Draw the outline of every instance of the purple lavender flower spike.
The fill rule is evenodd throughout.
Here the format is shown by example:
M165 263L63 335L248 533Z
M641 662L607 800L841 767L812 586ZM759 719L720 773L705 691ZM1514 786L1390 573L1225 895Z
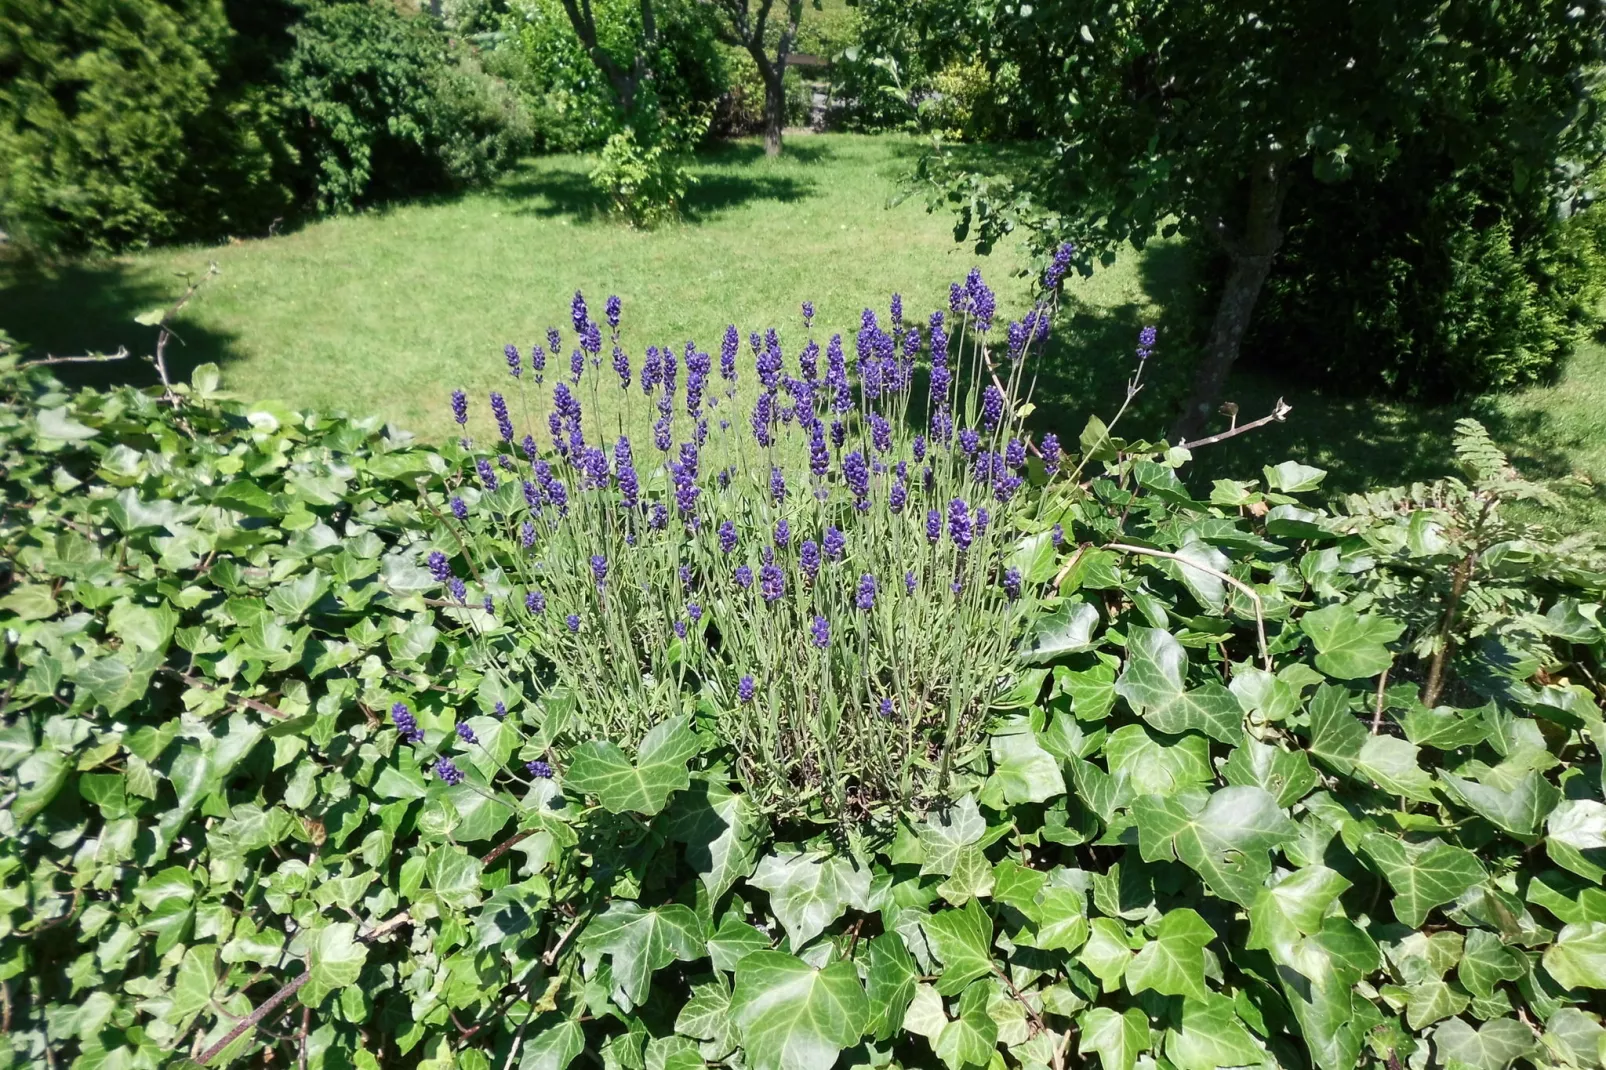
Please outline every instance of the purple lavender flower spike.
M890 511L895 515L901 514L907 502L908 491L907 484L900 478L894 484L889 493L888 504Z
M878 712L881 717L885 719L892 718L894 711L894 705L893 700L889 697L883 697L878 704Z
M938 509L932 508L927 510L925 534L928 542L935 544L940 540L942 529L942 516Z
M961 450L969 456L975 456L980 447L980 436L974 429L966 428L959 432L958 439Z
M1051 542L1056 549L1062 548L1065 540L1063 524L1056 522L1051 529Z
M877 585L874 576L868 573L863 573L859 579L856 594L856 607L863 612L873 609L877 592Z
M904 580L907 593L912 595L915 591L918 583L916 573L912 570L906 572Z
M516 379L520 378L522 373L522 357L519 348L512 344L507 344L504 348L504 353L510 374Z
M654 530L662 530L667 526L669 513L666 506L660 502L655 503L649 516L649 527Z
M727 555L733 552L738 544L738 535L733 522L727 519L721 522L717 530L720 548Z
M547 338L549 351L553 358L557 359L560 354L562 346L562 337L557 327L549 327L547 331Z
M486 594L483 599L482 608L486 614L494 617L495 609L495 604L493 598L490 594Z
M585 359L584 353L579 349L571 350L570 363L571 382L578 384L583 374Z
M819 546L814 540L805 540L800 549L800 568L811 580L817 575L821 566L821 551Z
M784 549L789 545L791 535L789 523L784 517L777 521L775 526L773 540L776 547Z
M810 628L813 645L817 648L824 649L830 646L830 624L823 616L815 615Z
M498 481L494 470L488 459L480 458L476 463L476 468L479 479L487 492L494 492L498 487Z
M760 569L760 587L761 595L767 603L773 603L785 595L785 581L784 574L780 567L772 563L767 563Z
M615 345L612 351L612 367L615 373L619 376L621 389L627 391L630 385L631 373L629 359L620 346Z
M948 514L949 536L960 551L968 550L974 538L974 531L967 503L963 499L955 498L950 502Z
M833 526L828 526L824 538L824 549L827 556L835 561L841 559L844 553L846 545L846 538L843 532Z
M744 675L739 679L737 690L737 696L740 703L747 704L753 700L756 689L754 678L750 675Z
M843 474L846 485L855 498L855 507L861 511L868 508L869 480L870 476L866 459L860 451L855 450L849 453L843 458L842 465Z
M688 628L686 620L678 619L672 623L672 628L677 638L684 639L686 638Z
M1030 335L1029 324L1012 320L1008 326L1006 334L1009 359L1013 362L1019 362L1024 355L1026 346Z
M1045 291L1051 291L1057 289L1064 277L1070 265L1075 252L1075 246L1069 242L1064 242L1056 249L1051 263L1045 274L1043 281Z
M455 421L461 426L466 425L468 416L467 407L467 398L464 390L458 389L451 392L451 405Z
M686 608L689 619L694 622L700 621L704 611L700 604L694 602L688 604Z
M1140 331L1138 347L1136 352L1137 358L1140 362L1145 361L1152 355L1157 339L1157 328L1151 325L1145 327Z
M467 505L461 497L455 496L450 500L450 507L455 518L460 521L467 521L469 513Z
M452 574L448 558L443 552L436 550L429 553L427 557L427 566L433 577L438 582L443 583L450 579Z
M463 782L464 775L449 759L441 758L435 762L433 769L436 776L444 783L449 786L455 786Z
M825 440L823 424L817 419L812 426L810 433L810 471L817 478L825 476L829 469L830 459Z
M528 520L521 523L521 541L524 548L528 549L532 547L536 540L536 530L534 524Z
M544 594L538 591L531 591L526 594L525 603L527 610L531 613L537 615L543 615L546 608L546 600Z
M891 450L892 444L892 429L890 423L879 413L870 413L870 419L873 447L879 453L885 453Z
M493 712L493 717L499 721L505 721L508 711L505 702L499 700L494 703Z
M581 622L579 616L575 614L569 614L565 620L566 625L571 633L579 633Z
M525 768L530 775L538 779L550 779L553 775L553 770L550 764L544 760L536 759L526 763Z
M984 536L989 525L990 521L990 515L987 509L983 507L978 507L975 511L975 529L977 537Z
M571 304L571 320L573 328L577 333L581 331L585 324L589 322L587 306L581 292L577 289Z
M812 323L815 313L815 307L812 301L803 301L801 307L805 328L808 329L812 327Z
M1016 439L1012 439L1007 443L1004 453L1004 462L1008 467L1017 471L1026 465L1026 449L1024 443Z
M787 494L787 488L782 468L772 466L770 480L770 491L772 499L777 505L783 502Z
M996 384L988 384L983 393L982 410L982 419L984 427L988 430L993 430L998 426L1004 416L1005 400L1002 392Z
M621 311L621 299L616 295L610 295L605 302L605 313L608 324L612 330L617 331L620 323Z
M537 384L540 385L545 370L546 352L540 344L533 344L531 350L530 363L535 375Z
M1002 587L1008 599L1012 602L1018 600L1021 595L1022 585L1022 577L1019 569L1011 567L1005 571L1002 581Z
M609 566L607 559L604 555L598 554L590 556L590 565L596 585L599 590L604 586L607 577Z
M413 743L423 743L424 735L416 720L405 703L396 702L391 709L392 718L398 729L400 737L405 741Z
M508 411L508 407L504 396L498 392L492 391L490 395L490 405L501 436L504 441L511 443L514 438L514 428Z
M846 427L842 420L834 420L830 427L832 444L839 449L844 445L846 436Z
M1043 436L1041 447L1045 471L1050 478L1056 475L1060 469L1062 458L1062 450L1057 435L1049 431Z
M473 744L477 742L475 734L469 725L465 722L458 722L456 726L456 734L462 741L469 744Z
M746 590L752 586L753 580L753 573L750 566L744 564L737 567L734 574L735 581L741 589Z

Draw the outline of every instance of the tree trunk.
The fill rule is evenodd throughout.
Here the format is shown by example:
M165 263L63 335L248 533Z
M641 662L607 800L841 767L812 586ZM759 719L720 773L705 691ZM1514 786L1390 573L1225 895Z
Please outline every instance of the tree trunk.
M1173 439L1184 442L1201 434L1218 403L1228 376L1237 357L1258 296L1283 236L1278 224L1287 183L1283 160L1279 157L1267 157L1257 162L1251 173L1248 210L1242 235L1222 237L1232 262L1209 338L1186 406L1173 429Z
M767 157L776 157L781 154L785 104L784 93L784 67L779 67L773 79L767 76L764 80L765 86L764 121L765 153Z

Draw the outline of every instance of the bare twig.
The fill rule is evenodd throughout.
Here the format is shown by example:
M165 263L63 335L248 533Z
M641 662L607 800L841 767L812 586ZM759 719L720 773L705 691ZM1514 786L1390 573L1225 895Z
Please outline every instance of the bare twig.
M1280 397L1275 404L1271 413L1257 420L1241 425L1235 425L1229 430L1216 435L1181 443L1179 448L1192 449L1218 443L1248 432L1270 423L1284 421L1292 408Z
M482 866L488 866L497 860L515 845L534 834L534 830L522 830L497 845L480 859Z
M1439 630L1439 644L1431 663L1427 679L1421 693L1421 702L1430 709L1436 706L1444 685L1445 668L1454 647L1453 630L1460 604L1472 577L1474 556L1470 553L1455 566L1448 603Z
M213 1059L237 1038L249 1030L293 995L310 979L310 971L302 973L284 986L248 1016L242 1019L222 1038L196 1058L196 1062L204 1066Z
M173 675L188 685L212 692L224 692L229 697L247 707L281 720L291 720L291 715L257 699L241 696L224 687L212 683L202 678L185 674L174 667L163 666L159 671Z
M1228 574L1172 552L1120 543L1110 543L1104 549L1155 557L1174 561L1185 567L1192 568L1219 579L1245 594L1253 603L1257 628L1258 649L1265 670L1271 672L1273 663L1270 655L1265 633L1263 604L1258 593L1249 585Z
M527 1011L517 1030L507 1058L504 1064L503 1070L511 1070L521 1045L523 1036L528 1025L536 1016L533 1005Z
M128 350L124 347L120 347L114 354L94 354L62 357L50 356L20 363L18 367L23 369L40 366L77 363L102 363L126 359L130 355Z
M1390 666L1385 668L1379 676L1375 694L1374 713L1370 730L1372 735L1378 734L1382 721L1386 700L1386 688L1390 670L1392 666L1392 660Z
M553 947L547 950L542 956L543 965L551 966L564 946L570 938L590 916L590 911L579 913L564 932Z

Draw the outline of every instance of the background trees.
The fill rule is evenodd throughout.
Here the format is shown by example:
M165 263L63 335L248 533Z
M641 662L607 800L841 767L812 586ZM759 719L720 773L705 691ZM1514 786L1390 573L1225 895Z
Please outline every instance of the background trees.
M1295 185L1387 178L1427 154L1458 171L1495 153L1503 170L1498 184L1517 192L1537 184L1557 200L1580 197L1580 170L1567 164L1595 152L1600 118L1591 78L1601 59L1601 9L1524 0L1499 6L1322 0L1286 5L1049 1L997 9L995 60L1016 63L1024 103L1045 135L1039 170L1000 205L987 204L977 222L984 240L1022 221L1080 242L1086 255L1109 255L1117 245L1180 229L1214 242L1226 266L1215 313L1178 434L1195 433L1213 408L1290 226L1310 200L1302 193L1289 202ZM1372 196L1388 193L1387 183L1370 186Z

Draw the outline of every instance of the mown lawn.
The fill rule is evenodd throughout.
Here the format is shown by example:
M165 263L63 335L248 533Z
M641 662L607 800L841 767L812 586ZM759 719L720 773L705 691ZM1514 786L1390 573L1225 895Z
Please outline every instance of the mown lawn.
M509 340L526 347L552 325L565 325L572 291L584 289L596 315L609 292L624 300L626 346L637 358L647 343L682 345L690 337L712 351L728 321L746 331L777 325L791 353L800 335L799 302L814 300L820 323L851 338L861 308L901 291L910 315L926 315L978 258L953 242L950 216L927 214L920 197L890 205L921 143L900 137L789 136L784 157L769 162L753 141L726 145L700 158L689 221L648 234L601 219L581 156L533 159L494 190L330 220L288 234L213 248L170 249L47 270L0 266L0 325L38 354L151 347L150 331L132 317L169 299L183 286L176 273L200 273L214 259L222 271L181 320L180 369L210 359L223 365L227 387L247 397L279 399L298 406L379 413L400 425L437 437L450 428L446 393L456 385L481 393L507 381L499 352ZM1450 427L1461 414L1484 418L1527 474L1564 479L1569 527L1606 527L1606 348L1592 344L1577 354L1560 384L1490 401L1432 408L1330 396L1249 371L1235 377L1229 392L1249 420L1282 395L1295 407L1289 422L1200 453L1195 478L1254 474L1261 464L1290 457L1329 468L1335 492L1437 476L1451 470ZM1182 342L1197 314L1189 256L1177 244L1158 243L1070 286L1071 303L1043 369L1038 418L1074 436L1089 412L1111 412L1119 401L1138 327L1158 322L1162 343L1127 431L1163 435L1192 356ZM1018 249L1008 244L981 262L1006 312L1019 312L1028 297ZM103 374L142 374L144 367L97 368Z

